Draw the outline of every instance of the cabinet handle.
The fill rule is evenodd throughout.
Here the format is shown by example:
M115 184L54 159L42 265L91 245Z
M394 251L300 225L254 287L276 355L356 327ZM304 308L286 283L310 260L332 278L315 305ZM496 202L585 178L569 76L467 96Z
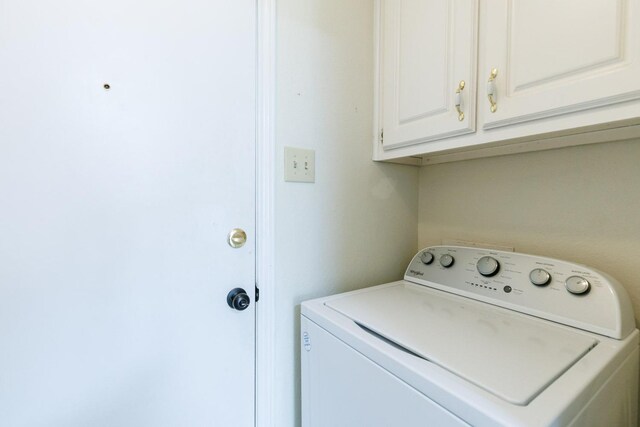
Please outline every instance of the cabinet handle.
M497 99L495 83L495 80L498 74L498 70L496 68L492 68L490 76L486 88L487 94L490 104L490 111L494 114L497 110L497 101L494 97L494 95Z
M456 109L458 113L458 117L459 121L463 121L465 117L464 113L462 110L462 96L461 92L464 90L465 86L465 81L460 81L455 93L455 97L454 101Z

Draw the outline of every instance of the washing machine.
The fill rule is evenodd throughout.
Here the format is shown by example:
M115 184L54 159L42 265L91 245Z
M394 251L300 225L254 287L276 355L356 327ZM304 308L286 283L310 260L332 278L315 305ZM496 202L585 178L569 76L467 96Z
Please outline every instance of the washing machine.
M550 258L488 249L435 245L420 251L408 265L404 280L305 302L301 306L302 425L306 427L521 426L637 426L639 338L628 294L615 279L590 267Z

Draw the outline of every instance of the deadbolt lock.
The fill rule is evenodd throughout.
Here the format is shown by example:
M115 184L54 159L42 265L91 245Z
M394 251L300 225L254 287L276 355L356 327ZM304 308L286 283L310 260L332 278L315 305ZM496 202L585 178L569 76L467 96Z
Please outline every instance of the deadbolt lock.
M231 247L236 248L240 248L245 244L247 240L247 236L244 230L236 228L229 233L228 238L228 242Z

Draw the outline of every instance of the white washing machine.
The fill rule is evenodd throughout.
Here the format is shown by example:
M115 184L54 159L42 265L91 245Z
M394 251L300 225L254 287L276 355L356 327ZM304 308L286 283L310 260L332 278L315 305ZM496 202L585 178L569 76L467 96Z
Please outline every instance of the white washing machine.
M545 257L475 248L437 246L422 250L413 258L402 281L309 301L302 304L301 340L302 388L302 418L304 427L523 426L637 426L638 390L639 336L628 295L620 284L605 274L584 266Z

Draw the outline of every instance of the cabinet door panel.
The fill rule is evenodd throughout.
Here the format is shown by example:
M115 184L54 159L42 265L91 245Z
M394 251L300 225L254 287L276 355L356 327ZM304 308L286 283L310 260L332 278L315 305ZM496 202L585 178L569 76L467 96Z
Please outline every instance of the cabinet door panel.
M484 43L479 77L486 81L492 68L499 70L494 83L497 111L490 113L490 104L483 90L481 99L483 128L487 129L555 116L640 98L640 32L638 8L639 0L546 0L528 1L494 0L483 9L481 37Z
M384 133L383 148L388 149L475 131L475 68L477 45L477 2L469 0L382 0L381 5L381 110ZM461 109L464 113L464 119L460 120L455 104L455 94L461 80L465 82L465 87L461 92Z

